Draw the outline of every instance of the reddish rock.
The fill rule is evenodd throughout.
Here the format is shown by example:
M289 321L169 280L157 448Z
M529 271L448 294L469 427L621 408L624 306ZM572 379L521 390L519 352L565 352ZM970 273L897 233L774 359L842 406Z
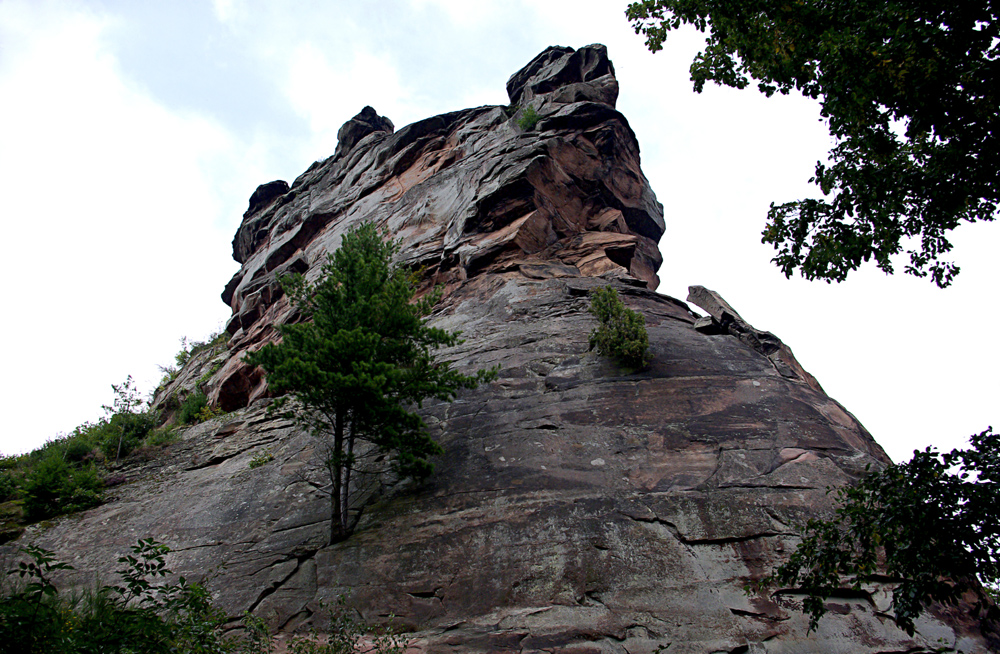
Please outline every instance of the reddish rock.
M639 148L627 121L613 108L618 85L603 46L548 49L512 77L507 89L514 104L530 103L542 117L533 131L522 131L504 107L481 107L430 118L393 132L372 109L358 114L333 157L312 166L285 191L279 185L257 192L233 242L233 256L244 265L223 293L233 310L229 356L207 382L212 400L234 413L185 430L163 458L145 464L101 506L26 536L72 560L78 571L64 580L88 584L95 574L110 575L118 555L139 537L153 537L175 548L169 565L189 577L218 570L208 582L217 601L234 616L248 609L283 631L310 624L323 602L344 594L372 621L394 615L421 652L543 651L636 654L666 647L668 652L904 652L946 647L968 652L989 651L976 623L939 612L927 615L912 639L886 620L886 589L834 598L835 610L810 634L793 588L773 597L746 595L742 587L782 561L797 543L797 525L833 509L827 487L842 485L889 460L867 431L804 371L780 339L755 329L715 293L693 286L691 298L712 316L700 321L684 302L655 293L663 212L639 167ZM321 489L315 440L288 420L268 415L265 379L240 361L243 354L277 337L275 325L296 320L275 277L294 270L312 278L348 228L370 219L402 242L401 262L426 271L425 285L442 284L446 294L432 317L433 325L463 332L464 342L440 354L464 371L500 365L498 380L447 403L427 403L422 413L445 451L427 484L386 484L377 502L367 508L353 538L327 546L328 501ZM652 357L647 369L631 375L589 350L588 293L609 283L646 320ZM249 462L267 450L274 460L251 470ZM178 377L201 380L200 367Z

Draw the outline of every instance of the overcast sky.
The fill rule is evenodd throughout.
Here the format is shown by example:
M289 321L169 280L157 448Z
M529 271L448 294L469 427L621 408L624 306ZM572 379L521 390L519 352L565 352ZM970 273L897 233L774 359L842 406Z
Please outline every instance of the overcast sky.
M1000 420L1000 347L996 339L999 224L962 226L953 236L962 272L953 287L942 291L925 281L866 269L840 285L785 279L769 261L774 252L759 241L768 205L816 194L806 182L831 143L815 102L796 97L763 98L755 91L711 88L695 95L686 71L701 39L693 30L671 35L663 52L650 55L624 19L625 1L432 0L289 2L226 0L183 2L0 0L0 171L3 295L0 453L21 453L100 415L113 398L110 385L133 375L145 392L153 389L184 335L197 340L222 327L230 312L218 296L238 266L231 258L231 240L256 185L275 179L291 180L335 149L337 128L368 103L400 127L431 115L483 104L507 104L505 81L547 45L607 44L622 88L618 105L638 135L644 171L666 212L660 292L685 299L687 285L700 284L720 292L749 322L782 338L831 395L855 414L896 461L908 458L914 448L959 446L969 434Z

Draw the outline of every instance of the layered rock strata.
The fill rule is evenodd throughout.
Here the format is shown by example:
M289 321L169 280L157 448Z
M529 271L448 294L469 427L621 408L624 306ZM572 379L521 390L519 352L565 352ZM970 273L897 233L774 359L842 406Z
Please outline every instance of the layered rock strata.
M639 167L639 147L626 119L614 109L618 85L603 46L547 49L509 80L510 107L482 107L439 116L393 131L393 124L368 107L344 127L335 156L314 165L290 185L276 181L258 188L233 242L234 256L243 266L222 295L233 310L228 351L198 356L159 398L200 383L229 415L189 428L162 458L129 469L130 483L113 488L108 504L30 533L36 542L71 557L79 584L112 570L116 556L137 538L151 536L174 547L170 566L189 577L215 570L208 583L221 606L234 615L248 609L283 631L315 621L320 602L345 594L370 622L392 615L419 652L616 652L678 652L917 652L942 646L968 652L988 651L981 634L955 617L932 612L911 639L890 623L884 589L834 599L817 632L808 633L795 588L770 596L747 596L741 588L782 561L796 543L796 525L831 508L827 490L889 460L863 427L807 374L781 340L748 324L718 294L693 286L691 300L710 314L702 319L683 302L655 293L663 212ZM426 404L422 413L445 451L427 484L390 486L365 512L354 537L330 547L326 542L327 500L318 487L316 441L288 421L267 415L267 381L241 361L242 354L276 337L275 325L295 319L275 276L295 271L312 278L348 228L370 219L402 242L401 260L446 292L431 319L439 327L462 330L466 341L440 355L465 371L499 365L499 379L450 403ZM588 349L588 293L611 284L648 325L652 363L631 375ZM528 105L542 117L529 132L517 120Z
M472 277L488 275L527 279L587 276L629 278L655 289L661 257L656 244L664 231L663 212L639 166L639 147L625 117L615 110L617 87L613 67L602 45L579 49L549 48L511 78L507 88L513 103L508 107L482 107L436 116L394 132L392 123L368 106L340 130L341 140L333 157L313 165L290 186L280 180L258 187L233 242L233 256L243 267L226 287L223 298L234 310L229 326L234 354L251 349L275 337L274 326L288 319L289 307L276 280L280 273L301 272L313 277L348 227L369 219L403 242L404 264L424 270L427 285L444 285L446 294ZM265 394L264 380L235 356L219 375L211 399L227 410L244 406ZM541 117L533 129L525 132L518 120L529 106Z

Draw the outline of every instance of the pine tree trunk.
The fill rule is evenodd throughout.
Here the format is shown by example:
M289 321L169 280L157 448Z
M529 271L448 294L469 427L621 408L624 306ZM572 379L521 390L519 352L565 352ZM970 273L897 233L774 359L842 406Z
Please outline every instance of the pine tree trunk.
M330 465L333 485L331 492L330 545L343 539L344 531L344 517L341 512L342 474L344 469L342 457L343 453L344 429L344 419L343 412L337 411L335 418L334 433L334 442L332 451L327 455L333 458Z
M341 509L342 529L345 536L349 533L350 529L349 520L349 499L351 475L353 464L353 452L355 439L354 428L354 420L352 419L347 441L346 454L344 473L344 480L341 491Z

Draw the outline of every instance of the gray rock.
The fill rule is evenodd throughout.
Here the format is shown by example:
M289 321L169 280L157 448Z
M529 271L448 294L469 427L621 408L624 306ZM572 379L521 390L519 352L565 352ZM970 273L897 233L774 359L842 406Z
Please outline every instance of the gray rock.
M717 334L722 333L721 325L716 320L710 316L704 316L697 319L694 324L694 328L698 331L705 334Z
M378 132L390 134L394 131L394 125L388 118L381 116L370 106L365 106L362 111L344 124L338 132L338 143L335 154L337 157L346 155L351 150L363 139L370 134Z
M792 353L791 349L772 333L758 330L748 323L717 293L701 286L690 286L687 300L708 312L712 319L711 324L703 322L698 330L704 333L722 332L731 334L770 359L776 370L785 377L801 380L822 393L822 389L817 380L799 364Z
M575 50L567 47L548 47L507 81L507 91L512 105L527 105L537 97L548 96L548 100L561 103L594 102L606 104L614 108L618 95L618 87L613 65L608 57L606 47L598 43Z
M251 196L248 209L244 216L255 213L270 204L273 200L287 192L289 189L288 183L283 180L277 180L260 185Z
M247 214L234 240L234 257L244 265L224 292L234 312L223 367L205 378L218 355L189 363L176 382L204 381L211 398L233 413L191 428L157 460L130 463L128 483L112 488L106 505L32 529L22 538L52 549L77 567L58 582L86 585L112 574L118 556L139 537L153 537L172 546L171 569L194 580L204 575L216 601L233 616L248 609L284 632L316 623L320 604L345 593L370 622L392 615L421 652L547 651L636 654L667 646L669 652L870 652L931 650L940 642L961 644L970 652L989 651L977 624L934 609L912 639L885 619L886 588L832 599L835 610L810 634L794 588L775 596L745 595L742 587L785 559L797 542L797 525L833 510L827 488L848 483L889 460L865 429L805 372L780 340L747 324L720 296L702 289L691 294L712 318L699 321L684 302L654 293L663 213L639 167L639 149L625 120L606 103L578 100L576 84L593 84L597 96L613 70L602 47L549 49L511 79L511 99L533 95L548 113L535 132L521 133L501 107L484 107L438 116L390 133L376 130L306 171L286 192ZM401 263L427 270L423 288L444 287L431 324L463 332L464 342L439 354L465 372L499 364L499 379L447 403L425 403L422 414L445 451L432 477L421 486L386 481L350 539L327 545L328 500L322 491L314 438L286 420L267 415L268 393L264 377L241 362L242 354L277 337L276 325L297 319L274 280L277 272L297 270L312 278L348 228L370 219L402 242ZM641 373L629 374L588 348L590 292L608 284L647 321L652 361ZM267 451L274 460L251 470L249 463ZM575 100L553 108L565 88Z

